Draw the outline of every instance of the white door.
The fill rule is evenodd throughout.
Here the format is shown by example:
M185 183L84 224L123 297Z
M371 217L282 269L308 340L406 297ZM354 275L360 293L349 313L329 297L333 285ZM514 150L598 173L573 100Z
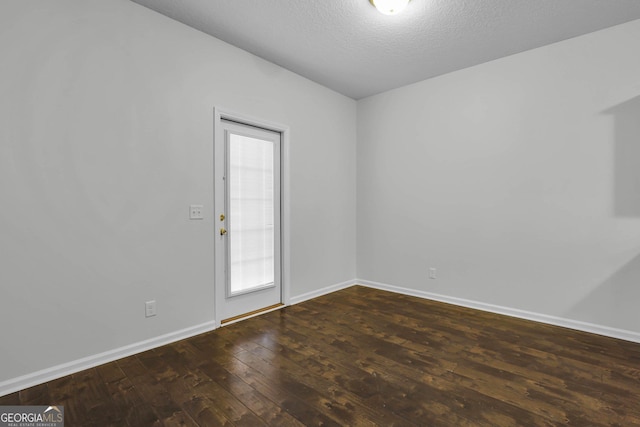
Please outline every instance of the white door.
M280 194L281 180L280 167L281 137L280 133L221 119L223 137L215 140L215 203L216 209L215 228L215 278L216 318L223 324L254 313L276 307L282 304L281 267L281 213Z

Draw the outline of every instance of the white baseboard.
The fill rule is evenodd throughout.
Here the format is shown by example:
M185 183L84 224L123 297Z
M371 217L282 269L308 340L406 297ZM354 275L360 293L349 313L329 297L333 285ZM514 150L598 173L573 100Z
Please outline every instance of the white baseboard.
M293 297L289 301L290 305L296 304L356 285L360 285L368 287L431 300L443 302L470 308L544 323L633 342L640 343L640 333L626 330L543 314L475 301L417 290L371 281L354 279ZM215 322L208 322L199 325L181 330L98 354L55 366L22 376L0 382L0 396L2 396L90 368L164 345L214 330L217 326Z
M615 338L637 343L640 343L640 333L632 331L620 329L564 318L517 309L470 300L401 287L382 283L365 280L355 280L354 283L368 287L436 301L447 303L455 305L533 321Z
M199 325L115 349L62 364L0 382L0 396L2 396L69 375L148 350L216 329L217 323L213 321ZM289 305L295 304L352 286L356 283L354 279L290 298Z
M55 366L15 378L0 382L0 396L2 396L84 370L161 346L210 331L216 328L215 322L208 322L195 326L177 331L105 352Z
M345 289L359 283L356 279L348 281L329 286L318 290L313 291L297 296L291 297L289 302L291 306L302 302L340 290Z

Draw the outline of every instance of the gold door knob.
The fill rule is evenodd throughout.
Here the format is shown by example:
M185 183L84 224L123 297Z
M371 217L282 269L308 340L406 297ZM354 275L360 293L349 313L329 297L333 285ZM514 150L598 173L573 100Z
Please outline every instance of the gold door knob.
M225 216L224 214L220 214L220 221L224 221L225 220Z
M227 234L227 230L224 228L220 228L220 235L224 235Z

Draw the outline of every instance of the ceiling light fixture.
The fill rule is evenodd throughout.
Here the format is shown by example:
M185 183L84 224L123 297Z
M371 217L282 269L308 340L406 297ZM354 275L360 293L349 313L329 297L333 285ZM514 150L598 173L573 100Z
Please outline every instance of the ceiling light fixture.
M399 13L406 7L410 0L369 0L372 5L381 13L387 15L395 15Z

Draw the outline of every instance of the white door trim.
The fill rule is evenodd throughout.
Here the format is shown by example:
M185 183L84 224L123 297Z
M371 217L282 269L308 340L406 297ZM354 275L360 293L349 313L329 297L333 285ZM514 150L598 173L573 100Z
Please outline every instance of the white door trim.
M224 142L224 132L221 121L223 119L237 122L277 132L281 134L281 207L281 276L282 302L285 306L290 305L291 294L290 285L291 260L290 243L291 230L290 225L290 130L289 126L239 113L214 106L214 144ZM217 205L217 199L214 194L214 219L217 219L217 213L222 211L223 207ZM218 302L214 301L214 316L216 327L220 326L221 319L215 308ZM212 175L215 190L215 175L216 161L214 157L214 171ZM220 278L219 272L215 270L214 275L216 283ZM211 231L213 238L217 237L215 226ZM216 253L214 240L214 257L218 257ZM213 223L217 226L217 222Z

